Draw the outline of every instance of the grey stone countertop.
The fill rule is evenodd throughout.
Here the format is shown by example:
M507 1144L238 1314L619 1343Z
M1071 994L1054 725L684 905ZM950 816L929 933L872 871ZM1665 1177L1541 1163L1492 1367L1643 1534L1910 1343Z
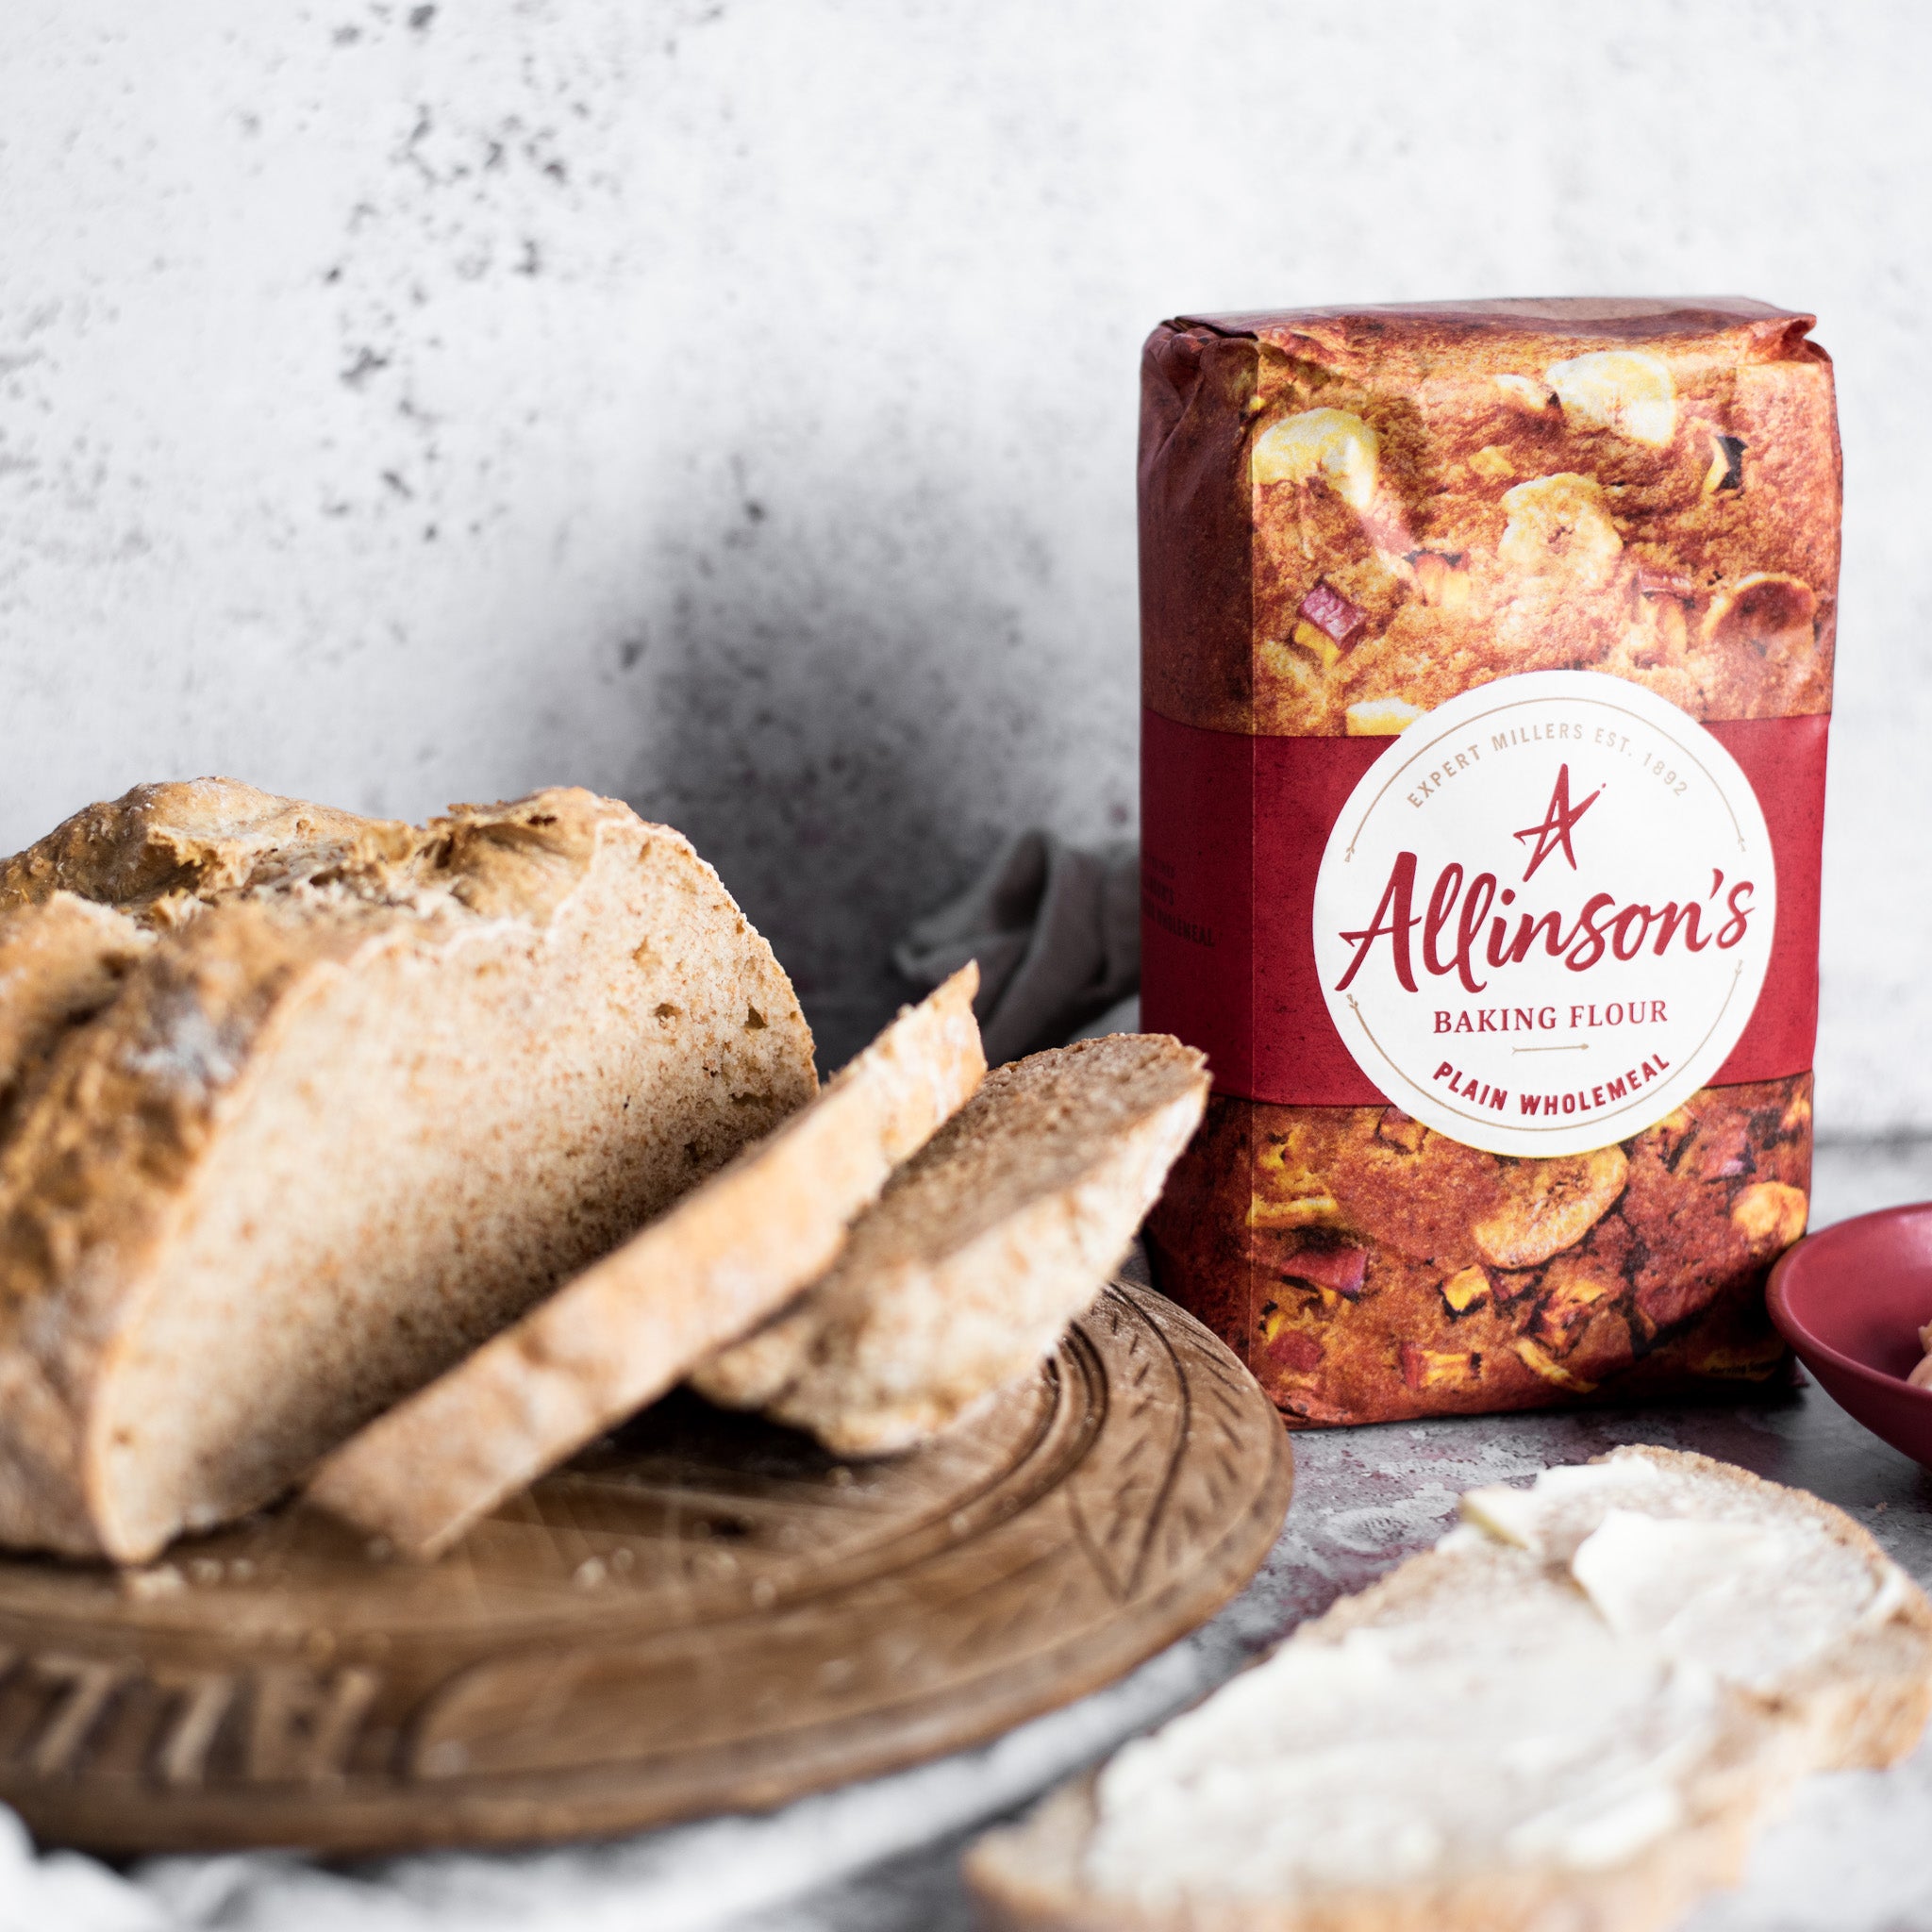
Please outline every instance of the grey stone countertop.
M434 1855L335 1868L280 1856L156 1859L121 1874L69 1854L36 1860L17 1833L0 1832L0 1931L57 1924L75 1932L152 1932L217 1927L235 1932L420 1932L425 1928L639 1928L639 1932L964 1932L972 1918L957 1876L958 1851L974 1831L1195 1698L1303 1620L1440 1536L1461 1491L1641 1440L1705 1451L1811 1491L1853 1513L1920 1580L1932 1585L1932 1475L1867 1434L1814 1386L1765 1403L1402 1424L1297 1435L1296 1497L1282 1535L1253 1584L1212 1621L1111 1688L972 1752L801 1802L771 1815L710 1820L607 1844L515 1855ZM1895 1932L1932 1925L1932 1743L1897 1771L1815 1777L1759 1840L1743 1887L1713 1897L1687 1921L1687 1932ZM1838 1145L1819 1151L1815 1224L1932 1193L1932 1141Z

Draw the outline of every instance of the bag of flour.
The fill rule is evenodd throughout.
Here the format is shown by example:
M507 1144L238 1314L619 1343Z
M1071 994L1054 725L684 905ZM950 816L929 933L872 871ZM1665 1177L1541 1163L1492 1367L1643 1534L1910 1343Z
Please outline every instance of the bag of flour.
M1761 1306L1765 1271L1805 1227L1809 1174L1820 846L1839 553L1840 466L1830 365L1803 315L1725 299L1475 303L1179 320L1146 345L1140 483L1143 607L1143 1022L1208 1052L1215 1096L1148 1232L1162 1285L1237 1347L1291 1422L1321 1424L1515 1407L1770 1376L1782 1353Z

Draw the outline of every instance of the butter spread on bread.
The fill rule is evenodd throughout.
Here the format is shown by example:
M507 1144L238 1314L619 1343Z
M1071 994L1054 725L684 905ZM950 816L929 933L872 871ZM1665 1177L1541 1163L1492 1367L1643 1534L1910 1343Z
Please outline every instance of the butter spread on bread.
M1915 1743L1932 1703L1932 1606L1855 1523L1815 1499L1701 1457L1636 1447L1578 1470L1548 1471L1530 1490L1479 1490L1464 1499L1465 1523L1430 1551L1301 1629L1265 1660L970 1854L967 1872L993 1926L1278 1932L1318 1927L1589 1925L1622 1932L1669 1924L1701 1890L1737 1876L1755 1824L1806 1771L1894 1762Z

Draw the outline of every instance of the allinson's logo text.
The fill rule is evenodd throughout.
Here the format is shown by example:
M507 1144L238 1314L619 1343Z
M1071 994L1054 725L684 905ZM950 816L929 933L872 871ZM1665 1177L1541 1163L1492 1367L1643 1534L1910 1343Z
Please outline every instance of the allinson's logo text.
M1464 865L1452 860L1437 872L1424 915L1416 915L1418 856L1407 850L1397 853L1370 925L1340 935L1356 949L1336 991L1346 990L1368 960L1377 941L1388 939L1396 979L1408 993L1420 991L1415 973L1417 952L1424 969L1440 978L1454 974L1468 992L1480 993L1491 983L1477 970L1500 973L1524 963L1538 947L1574 973L1586 973L1608 959L1632 962L1646 951L1660 958L1677 941L1693 954L1713 943L1729 951L1747 935L1755 887L1750 879L1736 881L1719 903L1726 874L1715 867L1702 904L1695 898L1620 905L1614 892L1590 894L1574 911L1517 909L1518 891L1485 870L1465 880ZM1571 835L1574 824L1601 794L1601 787L1573 809L1569 802L1570 765L1560 765L1544 822L1512 836L1539 841L1520 882L1526 886L1552 851L1562 853L1573 873L1578 870ZM1420 947L1411 941L1420 925Z

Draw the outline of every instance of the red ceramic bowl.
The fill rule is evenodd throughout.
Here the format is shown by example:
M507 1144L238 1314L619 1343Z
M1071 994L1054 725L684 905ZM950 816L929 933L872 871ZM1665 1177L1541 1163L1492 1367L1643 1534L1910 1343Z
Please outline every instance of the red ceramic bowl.
M1923 1357L1917 1329L1932 1318L1932 1202L1873 1212L1840 1223L1804 1240L1783 1257L1771 1273L1767 1294L1771 1318L1801 1361L1831 1396L1862 1424L1920 1463L1932 1467L1932 1390L1911 1387L1905 1379Z

